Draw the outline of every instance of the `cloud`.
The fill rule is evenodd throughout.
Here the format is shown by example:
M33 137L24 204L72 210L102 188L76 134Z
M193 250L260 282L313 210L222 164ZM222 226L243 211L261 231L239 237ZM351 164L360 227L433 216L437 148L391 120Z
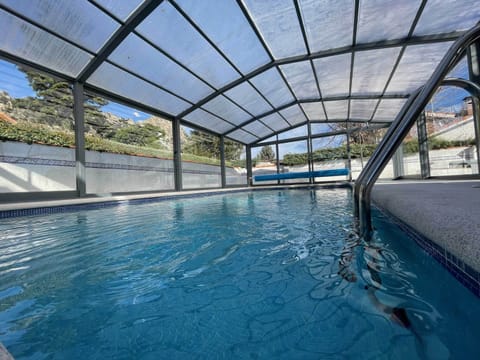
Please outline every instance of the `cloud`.
M133 114L136 118L142 117L141 116L141 114L140 113L135 111Z

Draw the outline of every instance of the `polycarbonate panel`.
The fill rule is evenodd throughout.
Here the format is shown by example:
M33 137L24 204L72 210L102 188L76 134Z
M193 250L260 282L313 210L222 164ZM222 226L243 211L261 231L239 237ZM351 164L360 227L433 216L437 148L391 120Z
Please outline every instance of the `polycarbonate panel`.
M123 21L127 19L133 12L144 0L95 0L96 3L100 5L106 9L114 15L118 17Z
M192 123L208 129L219 134L221 134L232 129L233 127L232 125L213 115L207 112L202 109L198 109L184 117L184 119Z
M259 120L261 121L275 131L280 131L285 129L289 127L289 124L277 113L273 113L273 114L263 117Z
M33 21L85 48L96 53L120 25L118 23L99 9L86 1L65 1L51 0L35 1L1 0L3 4Z
M260 95L248 82L243 82L225 93L226 96L235 102L243 108L255 116L259 115L272 110L273 109Z
M371 119L374 110L378 102L378 99L365 99L367 100L352 99L350 102L350 120L355 121L361 120L362 121L367 121Z
M374 122L378 121L379 122L389 122L393 121L405 103L406 103L407 99L382 99L379 104L374 116L372 120Z
M213 1L213 0L202 1L200 7L198 0L176 0L178 4L235 65L244 74L248 73L256 68L269 62L270 58L238 5L234 0Z
M247 120L251 118L251 116L243 110L222 95L220 95L211 100L202 106L205 109L234 124L239 125Z
M173 115L177 115L190 106L190 104L128 73L123 71L116 67L108 63L103 63L93 74L89 79L88 83L111 92Z
M148 39L164 50L188 68L204 79L214 87L219 88L240 77L239 73L233 69L221 55L203 38L171 4L167 2L164 2L135 29Z
M76 77L92 58L89 54L67 43L32 25L9 14L0 9L0 31L2 35L0 37L0 49L8 53L49 68L72 77Z
M307 125L305 125L278 134L278 138L281 140L287 139L300 137L304 137L308 136L308 130Z
M262 122L258 121L254 121L244 126L243 125L243 129L248 131L254 134L260 138L267 136L268 136L274 132L262 123Z
M251 17L255 23L271 52L274 58L278 59L298 55L305 54L306 51L300 26L293 1L289 0L285 1L271 0L243 0Z
M196 102L214 91L214 90L173 61L168 58L137 36L132 33L123 41L111 55L109 59L116 63L149 80L171 91L192 102Z
M364 43L389 40L405 38L409 32L422 0L360 0L359 15L357 35L357 43Z
M293 63L280 66L280 68L291 87L295 95L299 100L313 99L318 99L320 95L319 94L315 78L310 61L302 61L304 62Z
M238 129L228 134L227 136L232 139L247 144L254 142L259 138L241 129Z
M351 45L353 38L354 8L354 2L351 0L325 0L321 1L315 0L299 0L300 7L308 41L311 53L323 50Z
M408 46L405 51L386 92L388 94L407 94L412 92L420 86L423 85L433 72L438 64L445 54L452 43L450 42Z
M313 61L319 84L321 93L323 98L331 96L335 96L348 95L350 83L350 74L351 54L343 54L334 56L317 59Z
M307 121L307 120L302 110L299 106L300 105L293 105L285 109L279 111L282 116L293 126L304 122Z
M446 33L453 31L466 30L475 25L480 19L480 6L478 0L429 0L426 5L414 32L414 35L422 35Z
M285 82L279 73L278 69L274 67L254 77L250 81L270 102L273 106L278 107L283 105L295 101Z
M301 104L302 107L309 120L313 121L320 120L324 120L326 119L325 112L323 107L322 102L314 102L310 103L305 103Z
M400 52L400 48L387 48L383 49L366 51L360 51L355 53L354 70L352 82L352 94L382 94L388 80L391 74L397 59Z
M334 120L347 120L348 114L348 100L338 100L336 101L325 101L324 104L326 113L329 121Z

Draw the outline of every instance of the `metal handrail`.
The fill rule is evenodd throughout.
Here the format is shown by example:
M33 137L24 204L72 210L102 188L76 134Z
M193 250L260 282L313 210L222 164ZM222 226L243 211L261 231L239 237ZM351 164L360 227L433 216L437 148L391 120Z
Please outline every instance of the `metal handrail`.
M375 182L421 113L427 105L429 101L448 73L461 59L463 55L471 44L480 39L480 23L479 23L463 35L451 46L427 82L413 94L409 98L389 128L387 132L358 178L355 184L354 191L355 213L359 221L359 231L360 235L368 239L372 232L371 213L371 191Z

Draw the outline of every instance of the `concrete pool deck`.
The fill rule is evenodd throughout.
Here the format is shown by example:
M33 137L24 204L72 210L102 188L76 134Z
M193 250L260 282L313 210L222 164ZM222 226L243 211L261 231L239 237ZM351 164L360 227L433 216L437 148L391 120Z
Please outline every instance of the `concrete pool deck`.
M480 180L464 180L448 181L434 180L414 181L403 180L399 181L380 182L375 185L372 194L372 199L375 205L391 214L402 222L427 239L439 246L439 252L446 250L443 255L447 262L447 266L452 265L457 266L459 271L463 271L479 284L480 260ZM471 272L465 264L472 268L476 272Z

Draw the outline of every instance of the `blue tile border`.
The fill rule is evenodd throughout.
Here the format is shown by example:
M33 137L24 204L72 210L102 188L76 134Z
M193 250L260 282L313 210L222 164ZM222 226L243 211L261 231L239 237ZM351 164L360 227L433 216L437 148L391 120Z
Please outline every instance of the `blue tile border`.
M419 233L414 229L387 210L378 206L374 207L391 222L402 230L411 239L428 254L432 257L452 274L457 280L478 297L480 297L480 273L438 244Z

